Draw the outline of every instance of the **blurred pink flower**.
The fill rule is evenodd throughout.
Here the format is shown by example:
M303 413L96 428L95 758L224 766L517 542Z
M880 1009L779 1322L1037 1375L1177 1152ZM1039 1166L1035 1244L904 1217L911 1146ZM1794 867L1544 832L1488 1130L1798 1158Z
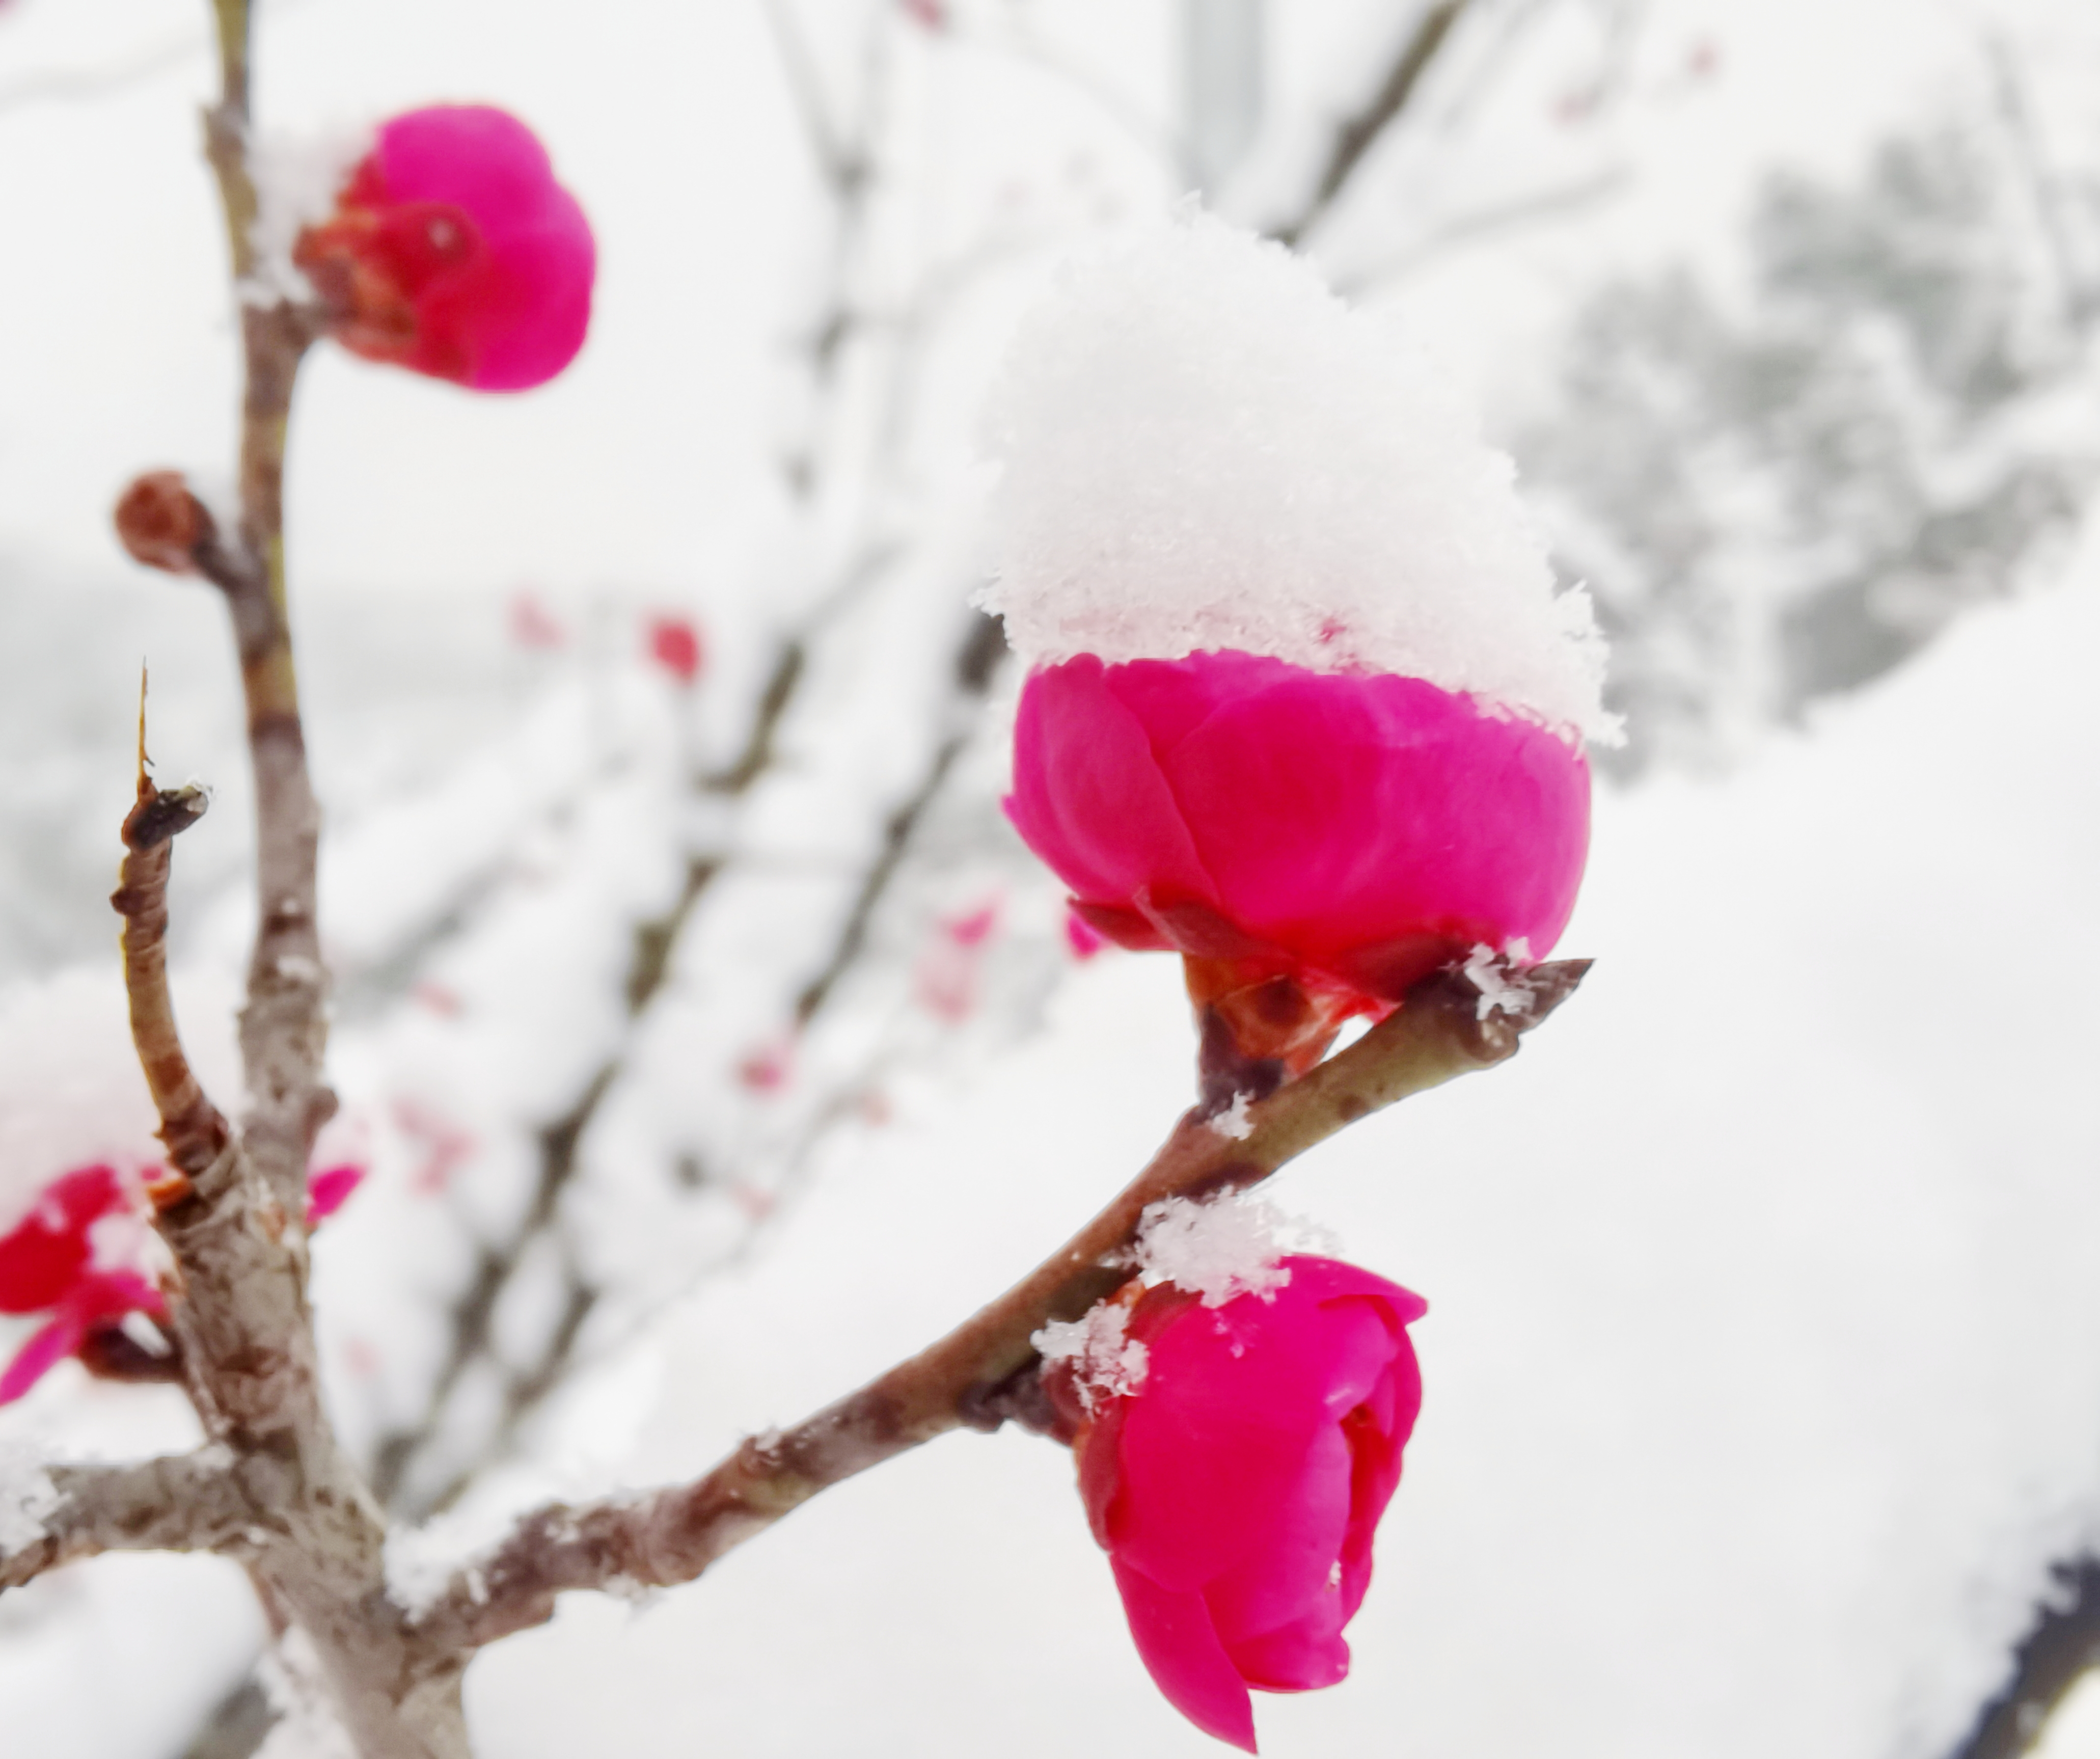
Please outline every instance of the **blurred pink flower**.
M1111 665L1085 655L1032 672L1021 696L1009 815L1023 838L1072 889L1076 914L1125 948L1175 949L1389 1005L1420 977L1483 943L1500 950L1519 939L1542 957L1568 921L1587 851L1590 775L1581 751L1550 730L1410 677L1315 672L1275 659L1223 651Z
M569 637L567 629L530 590L521 590L511 599L508 615L510 637L519 646L532 650L551 650L565 645Z
M137 1213L138 1198L112 1167L98 1165L66 1173L45 1190L35 1209L0 1240L0 1313L20 1315L49 1313L49 1320L29 1337L0 1373L0 1406L22 1398L57 1363L82 1352L101 1332L120 1326L134 1312L163 1319L166 1308L158 1289L135 1268L99 1264L93 1232L98 1222Z
M367 1171L362 1165L346 1164L332 1167L311 1176L308 1183L306 1224L309 1231L327 1220L340 1209L365 1178Z
M1051 1394L1076 1426L1079 1487L1096 1538L1107 1551L1140 1656L1167 1700L1204 1731L1249 1752L1256 1750L1249 1687L1275 1692L1317 1689L1343 1679L1350 1661L1343 1629L1359 1608L1371 1576L1373 1532L1396 1486L1422 1394L1416 1359L1405 1328L1427 1310L1418 1296L1364 1271L1325 1258L1293 1255L1281 1261L1290 1279L1267 1294L1246 1293L1212 1308L1170 1282L1145 1293L1130 1311L1126 1337L1145 1348L1132 1391L1096 1393L1088 1412L1069 1371L1051 1372Z
M690 686L697 679L704 665L705 650L699 630L690 619L673 615L660 614L651 620L647 635L651 659L682 686Z
M580 349L589 325L595 264L594 238L580 206L555 179L544 147L520 121L492 106L427 107L383 123L373 149L352 172L331 219L301 233L293 255L333 312L333 334L354 353L482 391L505 391L535 387L557 375Z

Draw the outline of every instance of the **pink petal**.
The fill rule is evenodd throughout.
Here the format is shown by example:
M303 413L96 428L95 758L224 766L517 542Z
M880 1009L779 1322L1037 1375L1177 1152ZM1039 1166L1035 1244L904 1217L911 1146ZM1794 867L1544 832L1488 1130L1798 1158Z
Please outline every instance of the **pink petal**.
M1168 1702L1202 1731L1248 1752L1257 1752L1249 1694L1220 1640L1207 1607L1198 1593L1171 1592L1111 1554L1111 1562L1136 1646L1149 1673Z
M1179 743L1166 767L1170 783L1229 913L1248 930L1307 953L1324 953L1426 930L1466 945L1525 936L1542 956L1566 924L1587 845L1588 776L1580 756L1555 736L1527 723L1482 714L1471 701L1415 678L1317 674L1285 669L1295 674L1236 697Z
M1101 662L1085 656L1033 673L1024 687L1015 731L1014 789L1005 806L1024 840L1083 900L1128 907L1141 888L1165 898L1212 900L1215 893L1155 761L1144 727L1105 687Z
M53 1366L77 1351L85 1335L85 1328L72 1316L61 1315L31 1336L0 1375L0 1407L20 1399L38 1383Z
M1250 1683L1281 1690L1311 1689L1342 1677L1347 1651L1339 1642L1343 1612L1335 1574L1350 1516L1352 1453L1338 1425L1316 1434L1296 1492L1273 1511L1261 1549L1204 1588L1203 1593L1227 1651ZM1250 1646L1277 1633L1295 1633L1288 1672L1249 1668Z
M309 1180L306 1225L310 1230L327 1220L342 1207L365 1178L365 1169L359 1165L344 1165L316 1173Z

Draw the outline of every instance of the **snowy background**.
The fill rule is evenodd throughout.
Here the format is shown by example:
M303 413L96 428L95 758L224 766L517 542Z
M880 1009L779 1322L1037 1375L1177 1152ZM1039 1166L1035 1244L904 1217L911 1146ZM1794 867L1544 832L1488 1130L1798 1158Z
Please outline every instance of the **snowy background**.
M1335 284L1409 329L1467 382L1620 640L1614 701L1630 716L1568 952L1600 961L1589 986L1512 1066L1367 1122L1281 1181L1277 1200L1335 1230L1348 1255L1425 1293L1425 1410L1341 1689L1259 1707L1268 1752L1941 1759L1994 1686L2055 1561L2100 1545L2100 537L2088 534L2100 267L2100 27L2078 2L1511 0L1478 7L1410 116L1304 241ZM810 1L792 11L826 113L880 144L876 197L849 214L823 179L764 5L279 0L263 7L258 89L267 129L319 129L433 99L492 98L532 120L597 224L604 265L592 342L562 381L525 399L474 399L321 351L309 365L293 433L289 532L311 741L333 840L324 883L346 1138L375 1176L318 1244L318 1297L338 1421L394 1471L404 1515L449 1504L462 1531L525 1499L691 1474L743 1434L820 1405L1006 1286L1143 1160L1187 1098L1192 1047L1171 961L1066 951L1054 892L998 824L999 680L966 675L983 481L969 461L978 396L1016 314L1066 250L1162 212L1200 171L1229 216L1274 228L1302 214L1330 139L1414 21L1405 0L1274 0L1260 105L1208 97L1218 147L1185 143L1182 8L1162 0ZM207 590L130 571L107 533L113 495L142 466L225 469L234 358L211 188L193 150L209 58L191 0L11 0L0 22L0 736L11 807L0 863L0 1142L130 1129L106 909L143 656L161 773L218 790L179 857L177 948L206 1061L245 944L244 792L230 661ZM958 1436L832 1492L695 1585L641 1607L580 1598L475 1664L468 1705L488 1759L593 1753L1204 1752L1144 1677L1057 1447ZM261 1633L237 1571L148 1558L82 1566L0 1602L0 1747L59 1759L173 1759L251 1666ZM69 1367L0 1419L0 1439L117 1456L185 1439L179 1399L89 1382ZM112 1097L54 1123L24 1072L60 1003ZM809 678L753 785L721 787L784 644L807 634ZM832 987L805 1014L893 819L933 776L904 860ZM633 1003L632 947L718 860L656 988ZM611 1067L571 1173L535 1221L548 1133ZM709 665L690 691L647 663L651 617L700 625ZM459 1297L496 1259L503 1294L490 1333L448 1366ZM2061 1719L2048 1759L2100 1755L2100 1693Z

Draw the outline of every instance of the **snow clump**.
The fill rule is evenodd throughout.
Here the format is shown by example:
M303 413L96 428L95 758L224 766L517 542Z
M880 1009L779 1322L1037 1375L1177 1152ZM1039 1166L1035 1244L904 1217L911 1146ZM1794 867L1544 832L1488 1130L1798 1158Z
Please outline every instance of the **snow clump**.
M321 135L271 135L252 144L248 162L257 188L258 209L249 232L256 256L251 276L241 291L250 303L267 304L280 300L311 301L316 297L313 286L293 261L293 250L302 232L330 218L354 171L376 145L377 130L368 126L339 129Z
M1171 1283L1198 1295L1205 1306L1215 1308L1242 1295L1255 1294L1268 1300L1290 1279L1281 1261L1287 1254L1283 1237L1310 1232L1264 1202L1229 1193L1208 1200L1171 1197L1147 1205L1140 1222L1135 1255L1141 1275L1149 1285Z
M1074 264L1021 327L988 409L986 442L1005 469L994 501L1000 566L978 603L1004 617L1010 642L1030 665L1092 654L1110 664L1231 648L1319 670L1409 674L1551 727L1568 738L1616 740L1619 723L1601 705L1605 651L1586 593L1557 590L1544 546L1515 491L1513 466L1481 440L1470 409L1433 361L1383 324L1343 305L1301 259L1191 210L1128 248Z
M49 1475L42 1453L23 1441L0 1439L0 1557L24 1549L45 1536L48 1518L56 1511L63 1500Z
M1078 1321L1051 1321L1030 1337L1046 1364L1070 1362L1073 1367L1075 1384L1083 1407L1091 1413L1101 1396L1130 1396L1141 1389L1149 1368L1149 1353L1143 1341L1127 1337L1130 1309L1114 1299L1097 1304Z

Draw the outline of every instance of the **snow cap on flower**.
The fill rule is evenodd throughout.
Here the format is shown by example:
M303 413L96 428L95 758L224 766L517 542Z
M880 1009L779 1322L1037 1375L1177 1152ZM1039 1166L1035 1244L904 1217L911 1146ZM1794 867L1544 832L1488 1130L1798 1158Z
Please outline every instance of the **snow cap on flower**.
M1557 590L1544 548L1516 496L1510 461L1484 444L1462 400L1429 358L1381 322L1345 307L1302 259L1192 210L1133 245L1074 267L1022 325L990 405L986 438L1004 468L995 506L1001 545L998 579L981 597L1031 665L1092 654L1108 664L1225 650L1273 657L1315 671L1399 674L1467 695L1571 736L1612 740L1617 723L1601 705L1604 652L1586 594Z
M298 232L291 258L330 310L333 337L355 354L489 392L528 389L555 377L580 349L589 325L595 265L594 237L579 204L556 180L545 150L528 127L504 111L484 105L440 105L410 112L382 124L337 191L333 210ZM267 208L258 245L267 249L282 228ZM306 184L287 175L292 197L277 206L296 212Z

